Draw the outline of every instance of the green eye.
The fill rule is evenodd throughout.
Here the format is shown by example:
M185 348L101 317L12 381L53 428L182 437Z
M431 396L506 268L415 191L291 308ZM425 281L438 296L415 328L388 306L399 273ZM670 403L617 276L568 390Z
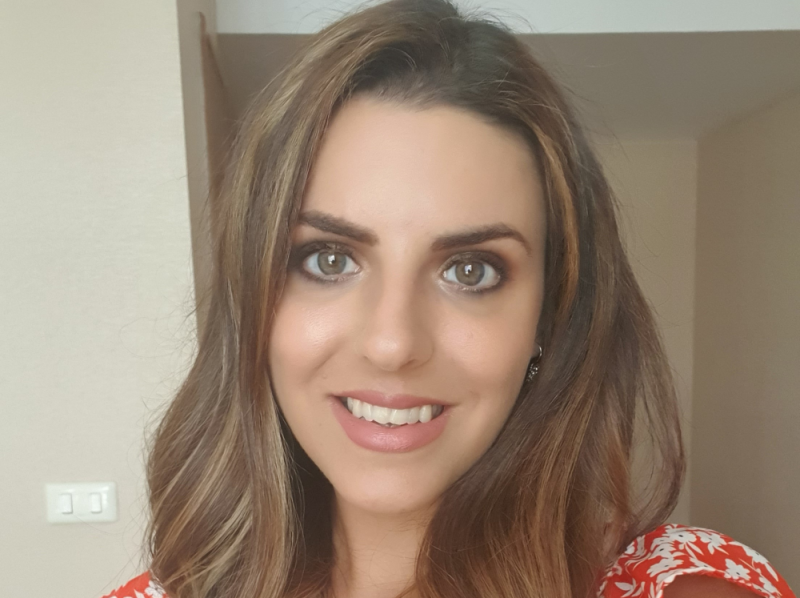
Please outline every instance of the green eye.
M358 270L351 267L355 265L354 259L346 253L330 248L314 252L310 254L303 260L302 265L307 272L314 277L322 279L355 273Z
M444 273L445 280L467 287L469 291L476 292L481 292L498 286L502 281L502 275L497 269L485 261L474 259L461 259L446 269Z
M299 247L292 248L289 264L290 269L299 273L313 282L324 284L338 283L361 271L350 250L347 246L327 241L315 241ZM445 281L458 287L460 291L475 293L489 292L499 289L507 281L506 268L503 260L494 254L483 252L461 253L454 257L445 265L442 276Z

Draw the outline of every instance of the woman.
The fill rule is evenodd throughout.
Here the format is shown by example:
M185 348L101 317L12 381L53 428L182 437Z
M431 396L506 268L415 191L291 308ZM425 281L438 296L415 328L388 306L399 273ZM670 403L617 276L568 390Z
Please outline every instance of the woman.
M659 334L619 241L613 195L572 111L556 84L511 33L497 24L462 17L447 0L393 0L346 17L322 31L253 105L240 130L214 218L215 272L209 312L195 364L155 435L148 470L151 509L151 569L111 595L181 598L378 597L793 596L787 585L762 556L712 531L661 525L676 504L684 466L675 395ZM653 441L652 485L634 494L630 466L636 413Z

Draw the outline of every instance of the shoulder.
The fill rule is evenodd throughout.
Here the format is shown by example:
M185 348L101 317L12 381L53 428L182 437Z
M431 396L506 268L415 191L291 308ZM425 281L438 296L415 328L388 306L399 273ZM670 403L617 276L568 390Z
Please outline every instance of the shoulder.
M665 524L635 539L608 569L601 585L599 596L605 598L688 598L695 596L730 598L757 596L768 598L796 598L787 583L761 554L723 534L708 529L670 524Z
M168 598L164 591L151 577L149 572L145 572L129 581L120 587L103 597L104 598Z

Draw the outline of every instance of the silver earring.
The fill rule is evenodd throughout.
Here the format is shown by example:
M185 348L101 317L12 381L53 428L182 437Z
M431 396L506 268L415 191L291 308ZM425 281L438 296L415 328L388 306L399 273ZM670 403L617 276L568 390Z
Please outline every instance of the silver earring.
M539 350L538 355L532 358L529 363L526 374L526 381L530 383L537 374L538 374L539 370L539 363L542 357L543 352L543 348L539 345Z

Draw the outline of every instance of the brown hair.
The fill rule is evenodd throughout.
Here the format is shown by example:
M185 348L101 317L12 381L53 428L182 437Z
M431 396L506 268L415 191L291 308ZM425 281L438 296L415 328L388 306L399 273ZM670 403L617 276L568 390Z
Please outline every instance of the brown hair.
M482 18L466 18L447 0L392 0L347 16L321 31L253 103L238 132L213 217L214 269L207 323L201 333L196 361L155 434L148 465L151 570L172 598L269 598L325 595L329 587L333 556L330 485L300 448L282 418L271 389L266 358L272 314L284 283L292 228L296 222L309 170L327 125L337 108L358 92L416 106L456 105L524 137L540 167L547 205L545 296L539 329L545 352L537 378L524 386L501 433L485 454L447 490L421 544L414 587L423 598L590 596L605 567L633 537L662 523L676 503L684 466L676 400L670 371L652 313L633 275L618 234L615 198L564 94L523 43L504 26ZM651 482L645 493L634 495L630 476L635 422L641 418L653 444Z

